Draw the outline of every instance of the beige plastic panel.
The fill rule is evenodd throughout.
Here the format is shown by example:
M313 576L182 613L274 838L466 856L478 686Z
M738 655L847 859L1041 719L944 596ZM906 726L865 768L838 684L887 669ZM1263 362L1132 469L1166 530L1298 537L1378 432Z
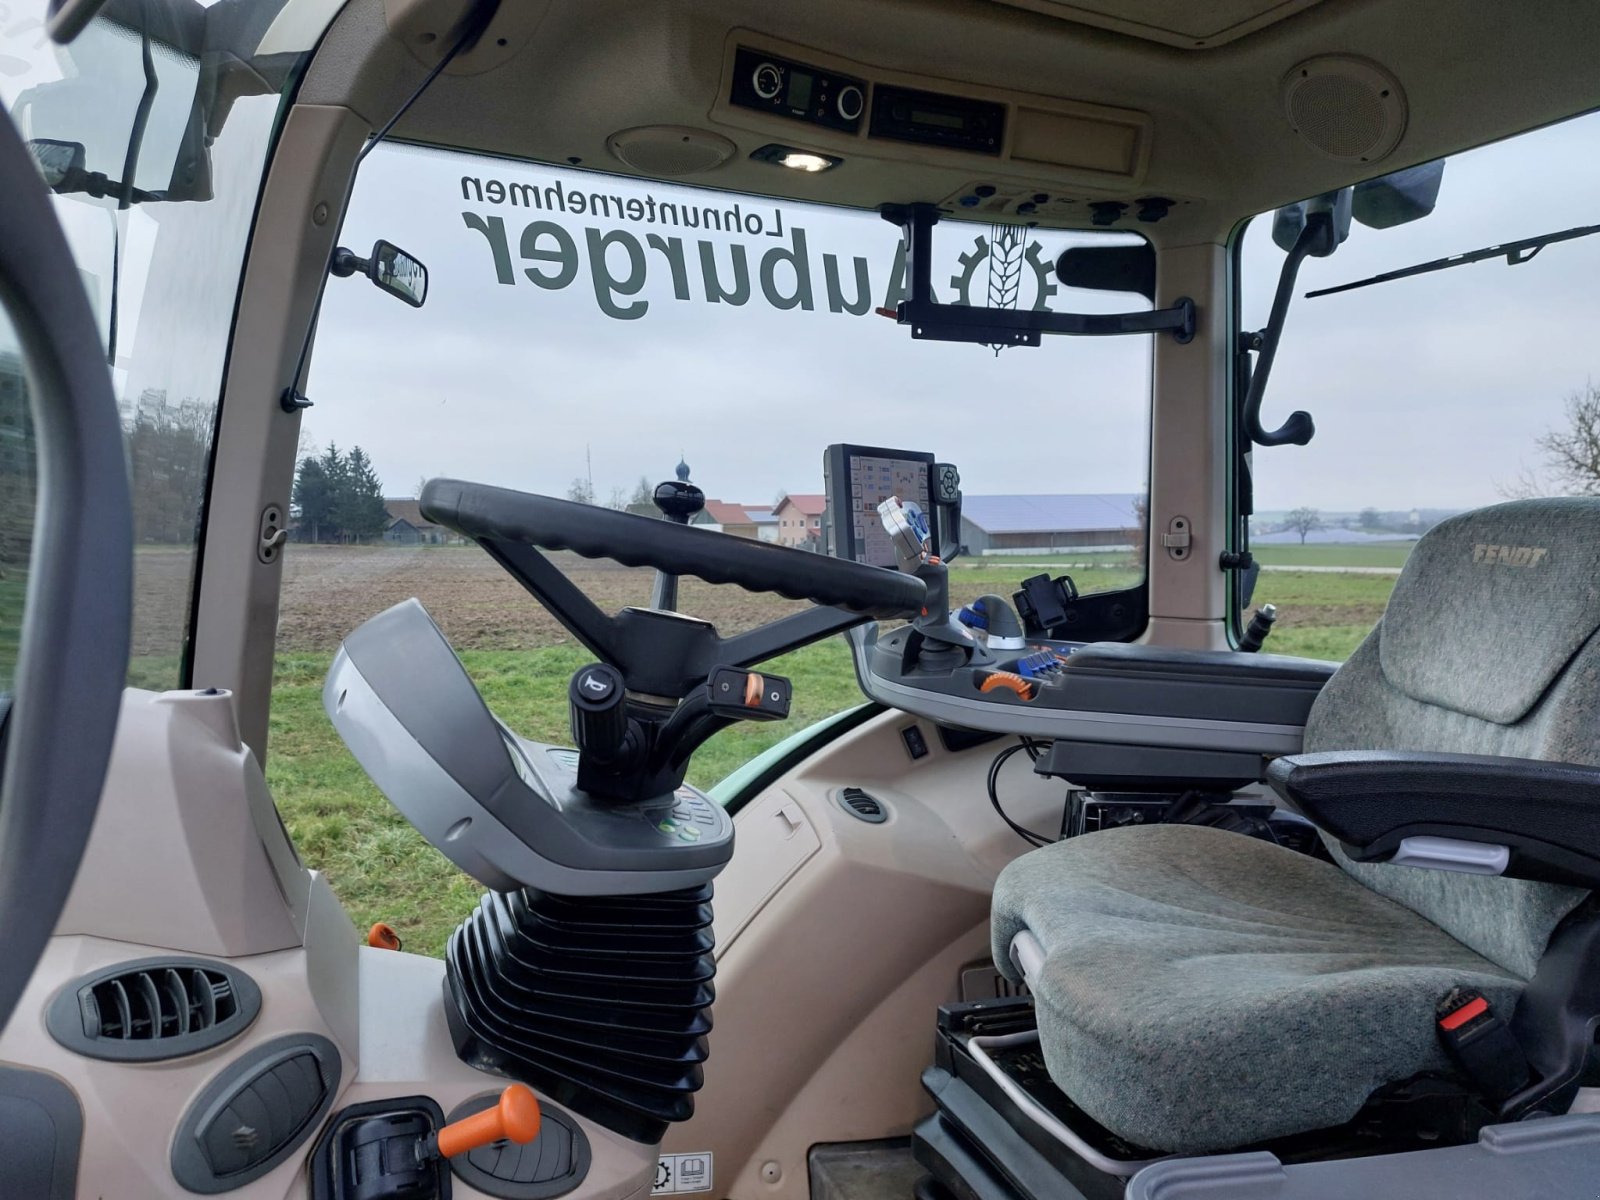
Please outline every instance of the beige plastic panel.
M806 1153L813 1143L901 1136L931 1107L918 1084L921 1071L931 1062L936 1006L957 998L961 968L988 957L987 930L992 881L1004 865L1029 848L996 817L985 796L985 774L1002 740L959 754L945 752L932 725L891 711L846 735L775 782L738 814L734 861L717 882L718 977L706 1081L692 1120L669 1131L663 1152L713 1151L716 1197L803 1200L808 1194ZM1065 787L1032 775L1026 757L1017 755L1003 772L999 790L1010 814L1024 824L1052 834L1060 818ZM843 786L861 786L889 807L888 822L870 825L843 810L835 797ZM900 729L919 723L931 753L914 763L903 748ZM819 844L774 891L772 878L788 868L812 835Z
M67 910L0 1043L0 1062L52 1072L75 1091L86 1116L78 1195L109 1200L184 1195L168 1170L172 1137L188 1105L225 1064L264 1041L291 1032L313 1032L333 1039L345 1061L338 1106L391 1096L430 1095L448 1112L463 1100L506 1083L464 1065L456 1058L443 1014L443 961L367 949L328 884L295 858L252 754L241 744L228 693L127 691L102 803ZM165 1063L125 1064L82 1058L59 1046L45 1030L44 1013L64 985L101 967L164 954L192 954L230 961L262 989L262 1012L249 1030L223 1047ZM580 1119L595 1154L590 1175L571 1200L622 1200L649 1191L656 1152ZM305 1195L304 1151L259 1180L227 1194L242 1200ZM457 1185L456 1197L476 1198L476 1190Z
M82 863L56 933L87 934L196 954L235 957L299 946L308 906L310 873L297 862L254 757L241 741L229 692L161 692L126 691L102 799Z
M1197 334L1186 346L1164 335L1153 338L1149 563L1150 623L1142 640L1157 644L1200 649L1226 647L1226 577L1219 567L1219 556L1226 547L1227 512L1226 495L1227 369L1225 247L1210 243L1165 247L1158 256L1157 304L1168 305L1183 295L1194 299L1198 308ZM1189 551L1181 560L1171 556L1161 545L1161 534L1180 516L1186 519L1191 536Z

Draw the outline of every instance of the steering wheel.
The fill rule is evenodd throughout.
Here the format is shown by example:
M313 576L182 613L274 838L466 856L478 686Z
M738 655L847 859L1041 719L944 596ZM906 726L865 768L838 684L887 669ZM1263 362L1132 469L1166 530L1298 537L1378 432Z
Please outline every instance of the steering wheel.
M631 690L678 700L707 679L715 665L748 666L873 618L913 617L923 606L925 590L922 580L900 572L596 506L451 479L435 479L425 485L420 502L422 516L476 541L545 605L558 620L597 656L622 670ZM818 606L726 639L708 624L677 615L633 608L607 616L538 551L566 550L588 558L599 558L812 602Z

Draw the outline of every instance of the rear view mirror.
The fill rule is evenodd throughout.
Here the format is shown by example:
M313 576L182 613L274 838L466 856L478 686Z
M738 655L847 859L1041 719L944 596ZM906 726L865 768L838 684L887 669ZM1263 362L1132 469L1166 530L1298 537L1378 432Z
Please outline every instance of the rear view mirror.
M1332 244L1324 250L1320 248L1311 252L1320 258L1329 254L1348 237L1352 215L1352 188L1343 188L1279 208L1274 215L1271 235L1274 243L1287 253L1293 249L1310 216L1314 214L1327 213L1331 219Z
M82 143L48 139L29 140L27 146L35 161L46 185L53 190L58 189L75 173L83 173L87 151Z
M357 273L363 274L382 290L419 309L424 303L427 291L427 270L424 264L393 244L380 239L374 245L369 258L363 259L343 247L336 249L330 267L331 273L339 277L348 277Z
M1423 218L1434 210L1446 161L1441 159L1408 168L1355 185L1352 203L1354 219L1371 228L1384 229Z

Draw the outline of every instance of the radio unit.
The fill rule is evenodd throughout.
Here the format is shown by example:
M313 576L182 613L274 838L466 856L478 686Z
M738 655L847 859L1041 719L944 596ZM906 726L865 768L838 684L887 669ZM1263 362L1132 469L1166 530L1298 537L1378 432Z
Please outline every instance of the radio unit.
M730 101L733 105L782 115L853 134L859 129L866 106L866 84L861 80L801 64L775 55L740 47L736 52Z
M1000 103L915 90L880 84L874 88L869 136L998 156L1002 150L1007 106Z

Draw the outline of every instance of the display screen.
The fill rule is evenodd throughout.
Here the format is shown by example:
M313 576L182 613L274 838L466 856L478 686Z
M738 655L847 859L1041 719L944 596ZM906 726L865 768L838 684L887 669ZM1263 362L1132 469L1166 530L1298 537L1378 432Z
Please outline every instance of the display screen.
M787 96L787 103L794 108L809 110L813 90L814 80L813 76L807 72L791 69Z
M878 515L878 506L892 494L903 503L915 502L931 521L933 512L929 463L922 460L852 454L847 460L848 472L847 482L850 507L851 556L857 561L890 568L899 566L895 549Z
M959 130L964 129L967 121L961 115L942 112L912 109L911 117L912 123Z

